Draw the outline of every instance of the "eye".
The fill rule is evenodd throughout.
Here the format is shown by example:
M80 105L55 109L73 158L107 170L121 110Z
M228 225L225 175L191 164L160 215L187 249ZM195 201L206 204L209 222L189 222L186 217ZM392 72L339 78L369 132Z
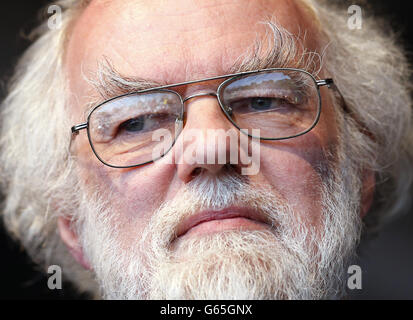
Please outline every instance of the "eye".
M281 98L269 97L263 97L257 96L259 97L251 97L237 100L233 101L229 104L232 109L237 113L247 113L270 112L283 112L288 110L292 110L294 106L285 99Z
M141 116L141 117L130 119L122 123L119 127L119 128L124 130L128 132L137 132L141 131L144 127L145 123L145 118Z
M255 98L252 98L250 103L252 108L256 110L267 110L271 108L274 99L270 98L266 98L259 97Z

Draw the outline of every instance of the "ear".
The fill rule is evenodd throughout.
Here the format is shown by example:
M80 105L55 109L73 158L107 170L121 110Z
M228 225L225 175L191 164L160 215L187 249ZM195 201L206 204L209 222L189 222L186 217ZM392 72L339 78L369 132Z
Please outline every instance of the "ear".
M65 244L72 255L78 263L79 263L85 268L89 270L91 269L90 265L83 253L82 247L79 243L77 234L72 227L72 221L69 217L59 216L57 222L58 228L60 236L62 240Z
M370 169L365 169L363 173L363 179L362 190L360 214L361 218L364 218L370 209L373 201L376 181L374 171Z

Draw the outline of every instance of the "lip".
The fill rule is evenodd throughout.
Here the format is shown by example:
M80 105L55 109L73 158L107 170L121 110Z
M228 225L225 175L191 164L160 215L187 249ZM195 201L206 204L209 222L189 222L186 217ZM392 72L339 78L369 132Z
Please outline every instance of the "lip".
M178 226L175 239L195 232L203 234L204 233L209 233L231 229L259 229L268 228L271 224L268 218L267 218L262 214L250 208L242 207L230 207L220 210L207 210L201 211L189 217L183 221Z

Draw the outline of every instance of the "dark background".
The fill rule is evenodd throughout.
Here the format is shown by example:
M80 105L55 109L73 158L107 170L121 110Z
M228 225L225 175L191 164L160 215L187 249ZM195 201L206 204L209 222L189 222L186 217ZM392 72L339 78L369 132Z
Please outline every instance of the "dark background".
M359 264L362 269L362 290L353 290L350 294L350 299L413 299L413 212L402 215L396 219L380 232L378 236L362 244L359 250L360 260ZM88 298L77 294L70 285L64 282L62 290L48 290L47 285L47 277L36 270L35 266L29 260L20 246L12 241L5 233L0 224L0 299L63 299ZM14 1L1 1L0 8L0 99L4 98L4 85L12 73L13 67L21 53L30 44L26 36L36 23L39 9L47 5L50 1L16 0ZM407 49L413 53L413 26L409 1L393 0L379 1L376 0L361 4L358 0L349 4L360 4L363 10L363 15L376 15L386 18L394 30L398 32ZM409 58L413 63L413 55L409 53Z

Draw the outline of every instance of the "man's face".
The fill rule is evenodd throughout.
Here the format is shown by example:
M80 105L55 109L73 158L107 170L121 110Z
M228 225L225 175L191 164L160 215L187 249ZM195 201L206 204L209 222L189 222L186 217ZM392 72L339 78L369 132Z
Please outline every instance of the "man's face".
M286 297L290 294L300 295L286 283L288 270L298 263L311 263L295 274L297 287L300 277L309 281L316 265L326 257L319 253L322 239L326 240L326 224L328 213L326 194L331 193L334 180L330 174L338 172L338 124L328 91L322 87L321 91L323 107L320 120L315 128L307 134L293 139L260 143L259 171L256 175L240 176L237 163L230 167L222 164L178 163L173 152L153 163L132 169L116 169L102 164L93 154L85 134L76 137L73 150L78 159L78 172L87 193L105 202L105 209L84 205L85 216L78 240L83 250L75 256L96 271L100 282L109 283L109 274L117 271L113 265L105 267L102 258L115 260L125 273L112 282L121 283L120 278L128 278L125 296L160 297L209 297L204 293L197 296L196 292L207 292L224 297L234 297L248 288L246 279L252 274L257 284L262 283L261 297ZM304 45L311 50L317 49L317 41L311 19L299 4L292 1L179 1L93 1L74 24L68 45L65 63L71 90L71 112L76 121L83 122L88 103L100 95L87 79L98 73L98 63L105 59L121 74L127 77L137 77L162 84L171 84L231 73L234 63L250 50L256 41L263 41L265 49L270 49L265 39L268 28L262 23L275 16L277 24L295 35L306 30L307 36ZM234 128L221 110L215 96L202 96L185 103L186 123L180 137L189 129L228 129ZM191 288L191 283L206 284L195 270L201 270L207 278L215 275L214 265L221 268L222 281L216 280L217 294L212 283L209 289ZM217 81L183 87L180 93L184 96L217 90ZM165 279L173 283L174 290L166 290ZM107 285L107 290L122 290L114 285ZM106 292L107 297L116 297L115 292ZM136 290L147 290L139 295ZM263 278L267 272L272 278ZM301 252L293 251L300 246ZM240 288L234 288L237 281Z

